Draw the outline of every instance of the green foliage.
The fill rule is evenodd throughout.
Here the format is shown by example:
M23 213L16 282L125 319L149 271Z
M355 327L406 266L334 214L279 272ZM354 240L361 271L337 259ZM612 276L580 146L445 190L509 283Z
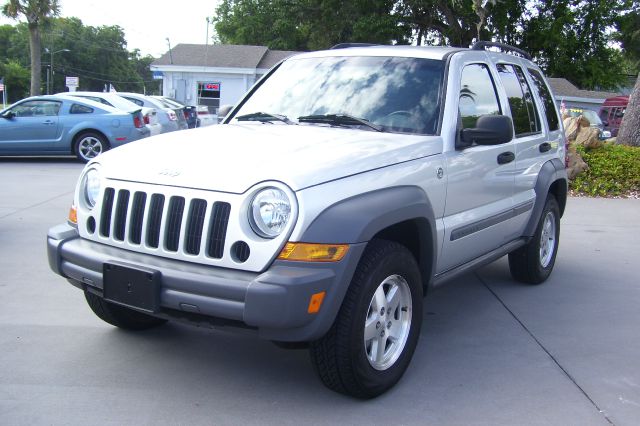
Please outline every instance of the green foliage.
M592 196L623 196L632 192L640 192L640 147L636 147L606 143L602 147L588 150L581 146L576 147L578 152L590 168L579 175L571 183L571 189L580 194Z
M30 72L28 68L13 60L10 60L5 63L0 62L0 77L4 77L4 84L6 85L8 97L8 103L13 103L29 95L30 77ZM1 103L1 95L0 97L0 105Z
M222 0L215 12L214 22L219 40L227 44L265 45L273 49L290 50L308 50L325 49L342 42L365 42L385 44L424 44L468 47L478 39L505 42L530 52L549 77L566 77L582 89L615 89L624 79L625 64L619 50L611 46L613 41L620 41L625 53L638 50L638 3L630 0L447 0L356 0L348 2L337 0Z
M42 43L42 78L45 94L47 77L49 73L52 56L50 52L55 52L53 59L54 74L50 81L49 93L57 93L66 91L65 76L77 76L80 80L79 90L102 91L106 85L112 84L119 91L145 92L151 94L159 94L161 81L153 80L149 66L154 59L150 56L141 56L139 51L128 51L123 29L117 26L102 26L98 27L86 26L77 18L53 18L41 27ZM9 61L28 69L30 60L29 53L29 32L27 23L21 23L14 26L0 26L0 65ZM9 94L13 100L19 92L9 86Z

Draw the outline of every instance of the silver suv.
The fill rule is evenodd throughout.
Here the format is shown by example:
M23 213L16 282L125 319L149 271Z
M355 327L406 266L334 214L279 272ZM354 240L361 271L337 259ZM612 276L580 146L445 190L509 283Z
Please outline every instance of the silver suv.
M535 285L546 280L553 268L558 248L560 223L567 197L564 135L553 97L540 69L521 50L485 42L470 49L397 46L339 46L330 50L300 54L277 65L229 112L222 125L176 134L165 134L104 153L88 164L79 179L68 223L52 228L47 235L50 267L83 291L90 308L104 321L125 329L141 330L172 320L253 330L258 336L285 346L308 346L318 376L332 390L362 398L375 397L393 386L407 369L421 331L423 295L446 281L506 255L514 279Z

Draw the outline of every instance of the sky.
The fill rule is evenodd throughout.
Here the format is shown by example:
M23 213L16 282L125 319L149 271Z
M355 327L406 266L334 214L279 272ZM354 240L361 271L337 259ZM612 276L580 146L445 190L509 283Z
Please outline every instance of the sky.
M61 7L61 17L77 17L87 26L117 25L123 28L128 49L132 50L136 48L140 49L142 55L150 54L157 58L168 51L167 36L173 46L182 43L205 44L207 27L206 18L214 15L218 0L190 0L186 1L164 0L147 1L125 0L59 0ZM2 16L0 20L0 24L15 24L15 21ZM209 38L212 34L213 27L209 25ZM0 4L6 3L0 0Z

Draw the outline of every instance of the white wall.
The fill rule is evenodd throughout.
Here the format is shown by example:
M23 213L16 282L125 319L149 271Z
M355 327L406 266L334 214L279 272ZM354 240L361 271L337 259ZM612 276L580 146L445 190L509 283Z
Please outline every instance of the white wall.
M232 105L238 102L241 97L247 92L257 79L255 75L243 74L207 73L175 72L169 72L165 71L163 79L163 94L166 96L174 97L179 101L189 105L197 105L197 86L198 82L218 82L221 86L220 105L230 104Z

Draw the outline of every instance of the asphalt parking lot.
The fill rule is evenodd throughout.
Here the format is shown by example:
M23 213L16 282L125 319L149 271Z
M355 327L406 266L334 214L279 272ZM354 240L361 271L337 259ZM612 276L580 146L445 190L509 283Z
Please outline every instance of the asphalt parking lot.
M306 350L284 350L254 337L172 323L151 331L135 333L117 330L96 318L86 305L82 293L48 269L44 240L48 228L65 220L81 165L73 160L0 159L0 425L66 424L127 424L146 425L169 424L283 424L592 425L639 425L640 421L640 200L570 199L562 222L560 249L554 273L545 284L533 287L511 281L505 257L434 292L427 299L422 334L414 359L402 381L391 391L375 400L359 401L330 392L315 377Z

